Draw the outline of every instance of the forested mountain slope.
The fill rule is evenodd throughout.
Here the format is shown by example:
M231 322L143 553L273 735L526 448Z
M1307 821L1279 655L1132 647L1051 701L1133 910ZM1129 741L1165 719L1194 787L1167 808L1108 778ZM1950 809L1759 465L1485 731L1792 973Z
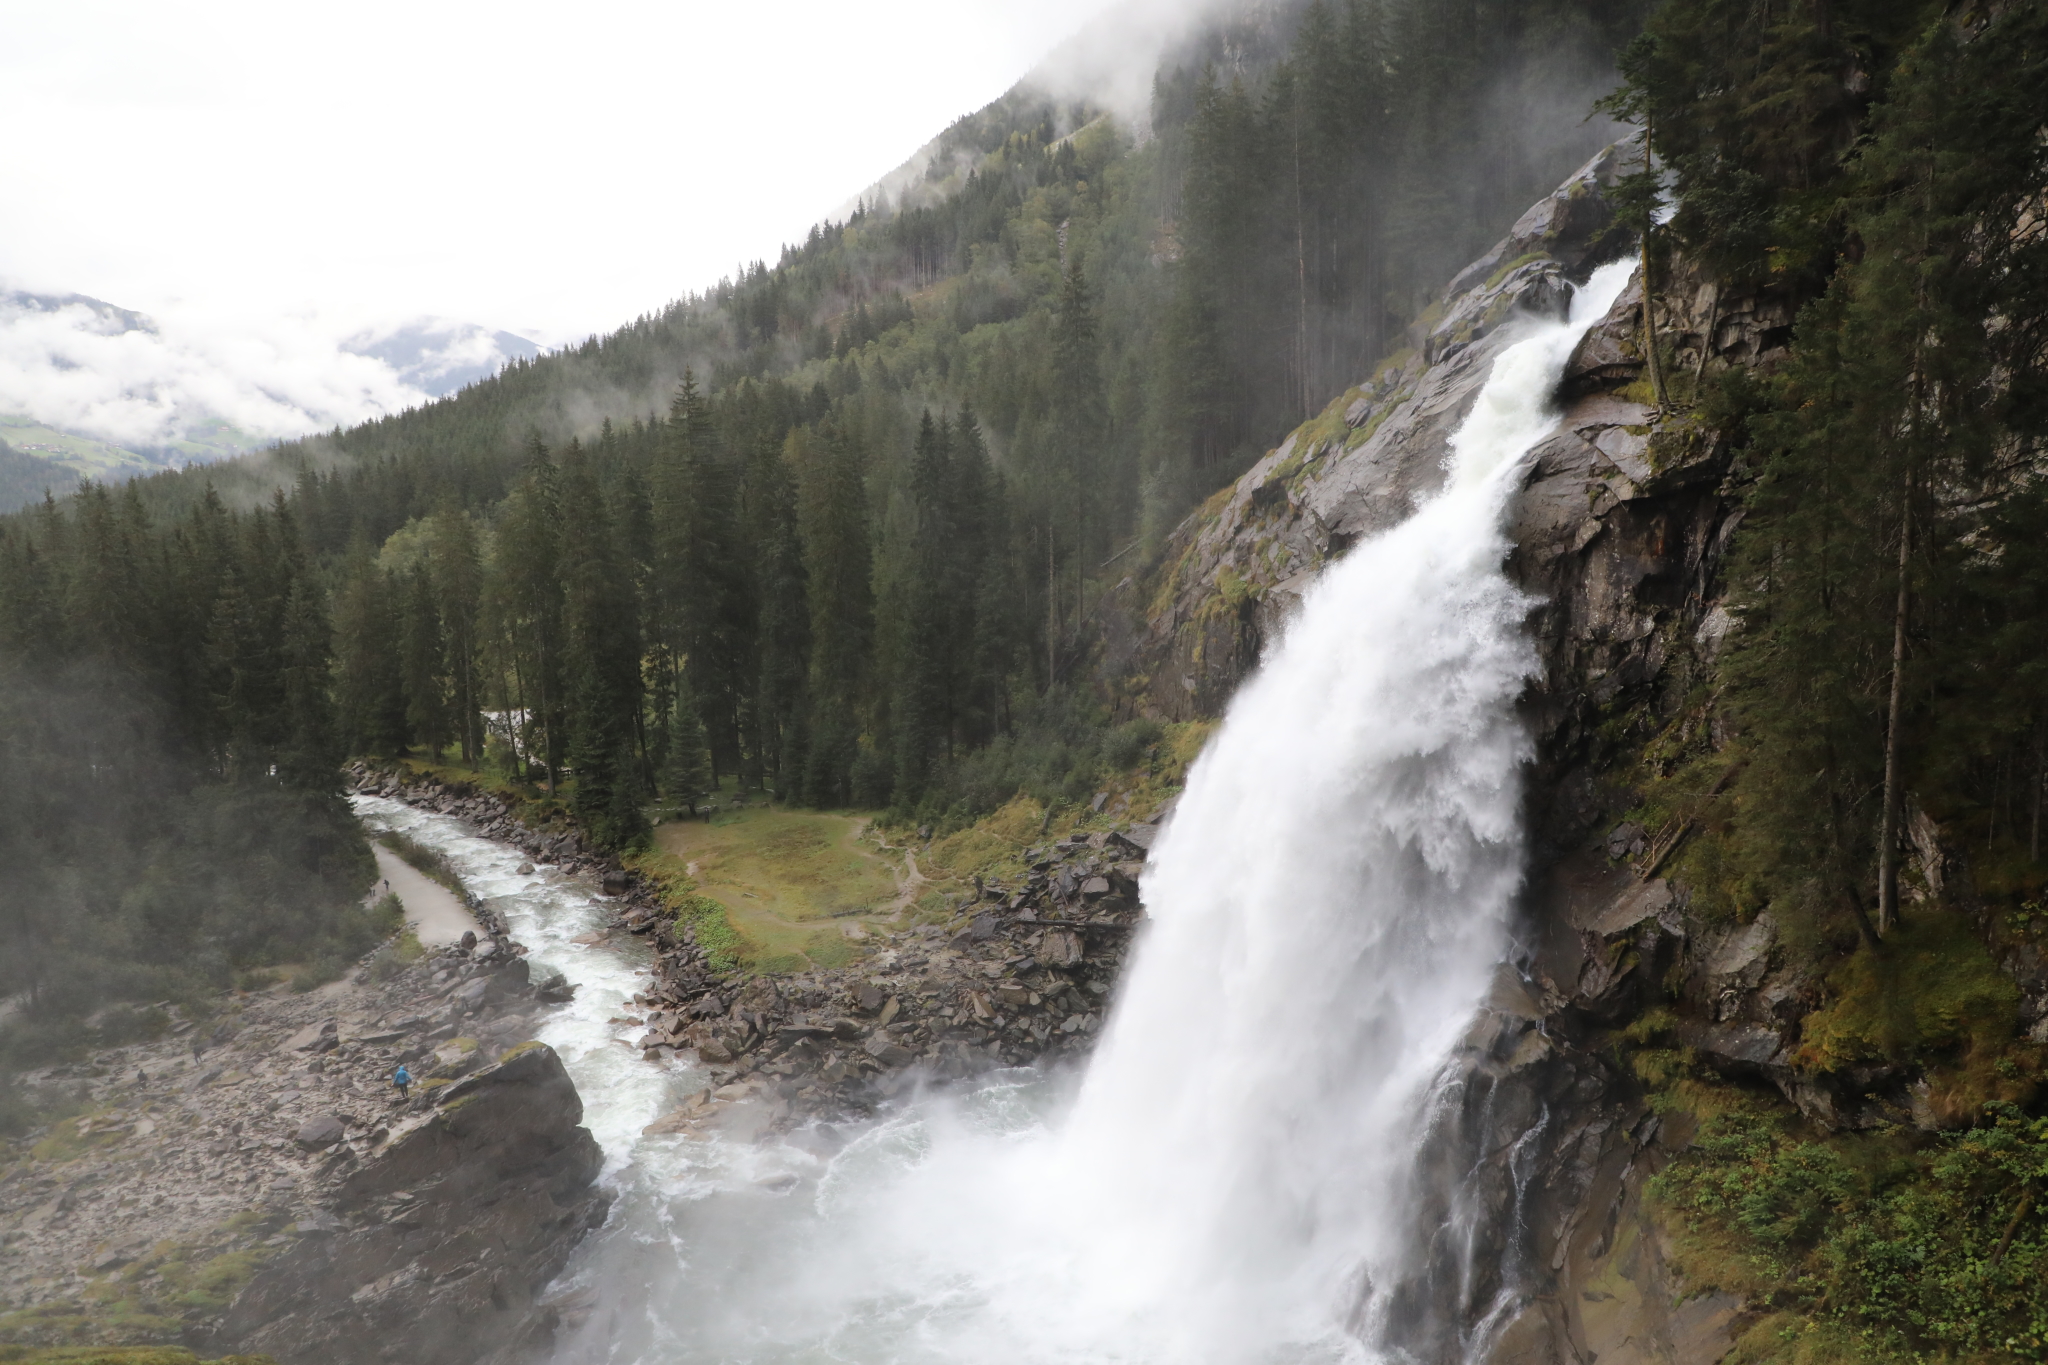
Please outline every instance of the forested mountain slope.
M1088 105L1055 105L1024 87L947 131L927 181L899 203L819 227L778 261L567 353L518 364L440 404L232 464L167 475L17 519L8 532L9 572L27 584L32 554L60 598L82 567L61 554L87 519L116 529L160 667L192 675L217 667L242 565L190 562L192 544L245 534L286 538L304 551L312 609L332 623L341 747L380 754L419 744L484 757L483 712L506 717L500 756L553 783L573 769L578 807L612 843L634 839L645 798L705 768L795 800L965 813L1020 779L1006 768L979 784L955 771L968 755L1023 728L1086 729L1090 706L1069 701L1099 592L1202 497L1380 353L1442 279L1605 136L1584 115L1639 7L1620 3L1353 3L1252 10L1199 36L1158 79L1147 139ZM223 737L246 723L188 689L175 705L210 712L193 730Z

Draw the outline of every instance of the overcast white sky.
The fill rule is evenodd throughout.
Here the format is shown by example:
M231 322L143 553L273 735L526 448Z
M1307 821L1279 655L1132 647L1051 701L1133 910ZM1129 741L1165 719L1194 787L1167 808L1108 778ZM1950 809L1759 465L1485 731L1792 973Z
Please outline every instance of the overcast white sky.
M0 0L0 280L39 291L77 291L147 312L203 312L218 326L295 316L329 330L431 314L520 331L554 344L610 328L774 251L903 160L953 118L993 99L1108 0L771 0L767 3L479 0L355 0L343 5L240 0Z

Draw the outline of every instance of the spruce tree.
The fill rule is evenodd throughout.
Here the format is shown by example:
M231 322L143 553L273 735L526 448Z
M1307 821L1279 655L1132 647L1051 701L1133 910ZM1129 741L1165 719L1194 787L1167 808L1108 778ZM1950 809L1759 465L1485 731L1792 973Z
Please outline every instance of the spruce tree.
M398 643L398 619L391 600L392 586L375 562L366 543L358 541L345 565L335 608L335 697L343 746L351 753L391 756L403 753L406 731L403 680Z
M686 683L679 688L668 719L669 750L662 776L662 788L667 800L691 812L712 789L709 753L694 697Z
M810 595L810 632L808 749L803 783L804 799L821 807L851 802L851 771L859 751L873 639L872 556L868 518L864 463L859 446L841 426L830 425L815 434L793 437L792 452L799 474L799 516Z
M465 765L475 768L481 760L483 747L481 714L485 705L482 671L482 566L475 526L461 509L449 501L435 514L431 530L430 569L433 593L443 623L448 684L449 719Z
M495 537L491 576L497 641L511 685L512 707L521 716L520 728L542 766L549 791L554 792L566 750L567 665L563 620L561 512L557 473L546 448L536 437L529 444L528 466L508 498Z
M399 644L407 730L411 742L424 748L430 760L437 763L449 739L449 712L446 681L446 650L441 614L426 564L416 564L403 578Z
M338 722L329 686L332 649L330 627L320 589L303 577L292 584L281 642L283 720L281 741L277 755L278 778L288 786L312 792L333 792L338 788L344 755L339 741Z
M560 488L564 643L570 682L569 762L575 773L574 809L601 847L631 849L644 841L648 827L640 806L644 785L636 747L640 700L640 657L637 609L630 568L617 551L613 523L590 462L573 439L562 456Z

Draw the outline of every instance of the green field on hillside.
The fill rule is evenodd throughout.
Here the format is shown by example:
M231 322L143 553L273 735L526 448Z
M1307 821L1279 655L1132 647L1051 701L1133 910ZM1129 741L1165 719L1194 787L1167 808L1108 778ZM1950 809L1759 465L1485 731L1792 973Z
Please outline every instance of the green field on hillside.
M25 415L0 415L0 437L17 451L44 458L84 477L118 481L139 473L155 472L165 467L164 462L107 442L58 430Z
M683 864L699 892L723 904L735 930L748 942L750 960L769 970L795 968L805 958L826 966L848 961L868 935L898 911L910 871L898 854L879 847L866 814L754 807L723 809L709 821L673 820L656 827L654 840L660 853Z

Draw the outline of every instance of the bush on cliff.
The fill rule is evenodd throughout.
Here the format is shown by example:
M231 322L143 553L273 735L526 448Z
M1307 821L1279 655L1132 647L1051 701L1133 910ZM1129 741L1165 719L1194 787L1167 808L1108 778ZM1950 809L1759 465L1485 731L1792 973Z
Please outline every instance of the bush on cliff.
M1736 1291L1769 1316L1743 1341L1744 1360L1795 1360L1809 1331L1854 1349L1846 1358L1874 1362L1922 1360L2033 1361L2048 1359L2048 1220L2037 1215L2038 1199L2048 1187L2048 1119L2032 1118L2011 1104L1990 1106L1984 1127L1930 1137L1899 1128L1826 1138L1781 1107L1718 1088L1698 1136L1651 1185L1652 1196L1673 1215L1678 1264L1692 1286Z

